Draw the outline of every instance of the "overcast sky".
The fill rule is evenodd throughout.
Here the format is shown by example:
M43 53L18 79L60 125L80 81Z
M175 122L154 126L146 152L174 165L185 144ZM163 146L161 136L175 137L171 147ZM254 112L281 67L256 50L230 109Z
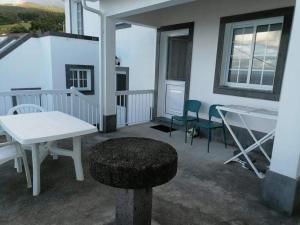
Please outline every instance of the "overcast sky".
M62 6L63 8L64 4L63 0L0 0L0 4L14 4L24 2L32 2L41 4L45 5L49 5Z

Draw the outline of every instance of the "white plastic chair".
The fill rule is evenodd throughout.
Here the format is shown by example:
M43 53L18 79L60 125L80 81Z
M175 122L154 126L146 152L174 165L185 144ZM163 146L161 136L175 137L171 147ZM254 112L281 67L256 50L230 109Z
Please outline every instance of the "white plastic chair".
M9 110L7 114L10 115L19 114L34 113L39 112L43 112L47 111L43 108L37 105L33 104L22 104L15 106L10 109ZM18 159L15 159L15 163L14 166L20 174L21 171L22 173L22 161ZM22 147L26 150L31 150L31 146L24 146Z
M5 142L7 143L0 143L0 165L12 160L22 160L23 162L24 167L26 175L27 182L27 186L28 188L32 187L31 178L31 177L28 164L26 155L24 151L19 144L10 142Z
M33 104L21 104L19 105L18 105L12 108L8 111L8 115L20 114L31 113L39 112L43 112L47 111L43 108L37 105Z

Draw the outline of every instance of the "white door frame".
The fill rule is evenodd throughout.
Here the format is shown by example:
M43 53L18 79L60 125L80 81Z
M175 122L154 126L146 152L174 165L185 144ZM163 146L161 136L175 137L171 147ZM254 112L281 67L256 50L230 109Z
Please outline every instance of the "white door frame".
M188 23L184 24L173 25L164 27L158 29L158 40L157 51L158 55L156 65L157 69L156 70L156 82L155 86L156 92L154 108L154 116L160 117L171 118L171 115L166 113L166 108L165 110L166 103L165 98L166 100L166 90L167 84L184 85L185 90L184 91L184 100L188 99L189 94L190 76L190 70L186 81L178 81L166 80L166 76L167 54L168 54L167 50L166 41L166 37L185 36L189 35L191 39L190 59L192 60L192 53L193 33L194 23ZM191 64L190 67L191 70Z

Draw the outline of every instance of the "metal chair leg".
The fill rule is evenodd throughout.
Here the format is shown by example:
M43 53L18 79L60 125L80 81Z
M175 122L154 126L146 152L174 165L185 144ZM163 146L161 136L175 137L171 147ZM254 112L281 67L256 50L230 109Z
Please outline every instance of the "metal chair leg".
M223 125L223 132L224 140L225 148L227 148L227 143L226 136L226 132L224 124Z
M187 143L187 139L188 125L188 121L186 121L185 124L185 143Z
M171 138L171 135L173 127L173 117L171 120L170 132L169 135Z
M195 127L193 127L192 133L191 136L192 134L191 141L191 146L193 143L194 135L195 131Z
M207 152L209 153L210 152L210 148L211 136L211 131L212 133L211 129L207 129L209 130L208 135L208 147Z

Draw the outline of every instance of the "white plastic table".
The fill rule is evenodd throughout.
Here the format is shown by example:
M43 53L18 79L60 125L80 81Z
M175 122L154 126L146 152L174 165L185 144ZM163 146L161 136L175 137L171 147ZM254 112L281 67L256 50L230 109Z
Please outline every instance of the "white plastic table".
M277 120L278 112L265 109L249 107L245 106L237 105L229 105L225 106L218 106L217 109L224 122L241 152L223 163L226 164L238 158L239 156L244 155L249 164L259 178L264 178L264 174L258 171L247 154L252 151L258 147L265 157L270 163L270 158L262 146L262 144L271 139L275 137L275 128L268 133L260 139L258 140L253 133L246 122L244 116L260 118L270 120ZM231 127L223 112L233 113L238 115L243 125L249 133L252 138L254 142L252 145L244 149Z
M49 153L50 154L68 156L74 160L76 179L80 181L84 180L81 158L81 136L97 132L97 128L79 119L61 112L54 111L52 112L43 112L14 115L0 116L0 124L2 127L11 137L22 145L30 145L32 150L33 180L33 195L36 196L40 193L40 165ZM64 139L67 138L73 138L73 151L56 147L56 141L59 140Z

